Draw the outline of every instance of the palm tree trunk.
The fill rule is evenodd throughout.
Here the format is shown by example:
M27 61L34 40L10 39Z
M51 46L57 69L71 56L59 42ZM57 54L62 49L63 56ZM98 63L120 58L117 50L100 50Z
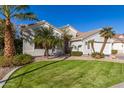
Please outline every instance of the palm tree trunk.
M11 27L11 23L9 19L6 19L6 28L4 34L4 45L5 43L4 50L4 56L7 57L11 57L15 55L15 48L14 43L13 32Z
M66 55L66 49L67 45L66 47L66 41L64 41L64 52Z
M45 48L44 57L45 55L48 59L49 53L48 48L46 46Z
M92 43L91 45L93 52L94 53L95 53L94 44Z
M67 54L68 54L69 45L68 44L68 40L64 40L64 53Z
M46 48L44 52L44 58L46 55Z
M108 38L106 38L105 37L104 42L101 49L100 54L102 54L106 45Z

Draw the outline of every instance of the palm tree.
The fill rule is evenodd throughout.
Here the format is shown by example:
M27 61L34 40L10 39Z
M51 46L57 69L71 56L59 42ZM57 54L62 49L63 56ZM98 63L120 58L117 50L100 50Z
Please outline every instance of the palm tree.
M58 47L62 46L62 40L59 36L55 35L53 31L55 30L50 26L48 27L42 26L40 30L35 31L34 39L33 42L34 42L38 45L40 45L45 49L44 56L46 56L48 59L49 53L49 49L52 49L58 46Z
M15 51L14 40L14 32L11 25L12 24L12 20L14 19L25 20L37 20L36 16L32 13L30 12L25 11L30 7L26 5L1 5L0 8L0 12L1 20L5 20L5 26L3 30L4 30L4 56L7 57L11 57L15 55Z
M89 40L88 43L92 45L91 46L93 51L93 53L95 53L94 44L95 41L93 40Z
M23 41L21 37L19 37L21 36L16 34L17 29L15 28L13 24L11 24L11 26L15 32L14 35L14 42L16 53L17 54L21 54L22 52L22 41ZM0 29L0 55L3 55L4 43L4 32L5 24L5 20L1 20Z
M64 44L64 53L67 54L68 54L69 50L69 43L72 37L72 35L70 35L68 30L66 29L62 29L63 33L62 36Z
M114 28L111 27L104 27L100 32L101 37L105 38L104 39L104 42L100 51L100 54L102 54L106 45L107 42L109 38L114 38L112 37L116 34L115 33L112 29Z

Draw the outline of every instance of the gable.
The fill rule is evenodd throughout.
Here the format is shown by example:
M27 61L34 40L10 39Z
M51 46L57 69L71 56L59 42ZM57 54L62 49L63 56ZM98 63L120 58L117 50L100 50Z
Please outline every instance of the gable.
M96 30L95 30L87 32L78 32L75 39L74 37L72 40L72 41L75 40L73 41L78 40L83 40L93 36L101 31L100 30L100 29Z
M21 28L23 35L29 35L27 36L31 35L29 34L30 32L32 36L33 35L35 34L34 31L40 29L42 25L43 26L46 26L44 27L50 26L54 28L55 35L57 35L61 36L62 32L61 30L55 27L47 22L43 21L41 21L34 24L24 25L22 25Z
M76 29L69 25L65 25L67 26L63 26L62 28L59 28L63 30L66 29L66 32L67 30L69 35L72 35L73 38L77 38L76 37L78 31Z

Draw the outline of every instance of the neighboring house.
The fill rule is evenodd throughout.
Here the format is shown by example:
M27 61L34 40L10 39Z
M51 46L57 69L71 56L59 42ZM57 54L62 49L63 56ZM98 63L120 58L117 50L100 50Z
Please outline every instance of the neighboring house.
M26 25L22 25L21 28L23 32L26 36L30 36L32 39L34 34L35 34L33 30L38 29L42 26L52 26L54 29L55 35L59 35L61 38L63 31L60 29L67 29L68 33L73 36L71 41L70 42L70 47L72 47L72 51L80 51L84 53L82 54L91 54L93 52L92 49L91 45L87 42L90 40L94 40L95 41L94 43L94 47L96 52L100 52L100 50L102 46L104 39L105 38L101 37L99 33L101 29L99 29L87 32L80 32L76 30L76 29L69 25L64 26L61 28L57 28L54 26L45 21L42 21L38 22L34 24ZM111 50L118 50L118 53L124 53L124 36L120 34L121 35L117 34L119 35L115 35L115 37L111 39L109 39L107 43L103 52L105 55L109 55L111 54ZM23 53L29 54L33 56L40 56L44 55L44 49L40 49L37 45L32 42L33 43L30 43L25 40L23 40ZM52 55L56 55L63 54L63 49L55 49L55 51L49 50L51 56ZM29 32L33 34L31 37L29 34L28 34Z

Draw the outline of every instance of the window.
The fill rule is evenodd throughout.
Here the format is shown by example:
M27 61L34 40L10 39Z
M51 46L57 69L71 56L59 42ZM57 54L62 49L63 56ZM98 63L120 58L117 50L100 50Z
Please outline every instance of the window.
M87 42L85 42L85 45L87 45Z
M87 49L90 49L90 43L86 42L85 43L86 47L87 45Z
M35 43L35 49L43 49L43 46L44 45L40 44Z
M88 43L87 48L90 49L90 43Z

